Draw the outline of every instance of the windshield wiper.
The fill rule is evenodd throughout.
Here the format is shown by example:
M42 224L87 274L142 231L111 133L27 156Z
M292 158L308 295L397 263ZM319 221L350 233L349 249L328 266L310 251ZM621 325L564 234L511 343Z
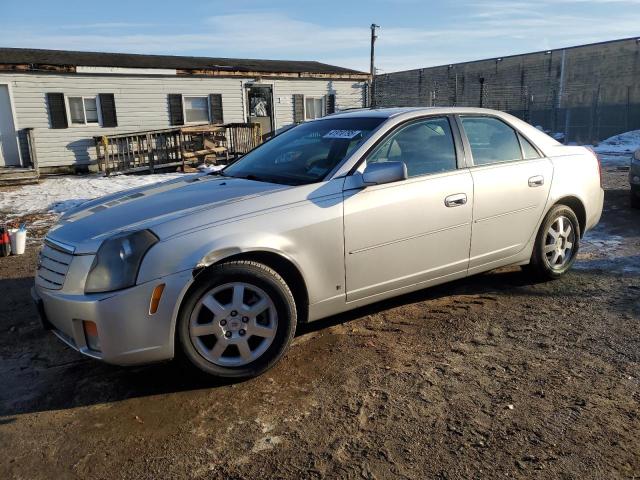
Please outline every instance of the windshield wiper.
M221 168L220 170L210 171L205 174L207 175L216 176L231 177L223 172Z
M238 176L233 178L239 178L254 181L269 183L280 183L271 178L259 176L254 174L246 174L248 175Z

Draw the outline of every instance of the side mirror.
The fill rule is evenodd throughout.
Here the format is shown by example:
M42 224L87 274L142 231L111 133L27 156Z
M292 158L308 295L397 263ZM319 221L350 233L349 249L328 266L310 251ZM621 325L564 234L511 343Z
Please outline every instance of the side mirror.
M379 185L404 180L408 178L406 166L404 162L398 161L386 161L388 162L371 163L367 165L362 175L362 181L365 186Z

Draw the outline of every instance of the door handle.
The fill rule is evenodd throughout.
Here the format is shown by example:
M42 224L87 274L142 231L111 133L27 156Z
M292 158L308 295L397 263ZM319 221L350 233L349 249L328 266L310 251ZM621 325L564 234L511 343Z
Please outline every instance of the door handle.
M446 197L444 202L447 207L453 207L465 205L467 202L467 195L463 193L459 193L461 194L456 194L450 195Z
M544 177L541 175L536 175L538 176L533 176L528 179L528 183L529 187L536 187L543 186L544 184Z

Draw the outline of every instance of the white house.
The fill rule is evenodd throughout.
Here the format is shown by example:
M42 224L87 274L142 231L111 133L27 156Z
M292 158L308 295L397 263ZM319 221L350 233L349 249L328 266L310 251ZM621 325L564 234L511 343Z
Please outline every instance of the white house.
M28 167L30 163L29 138L32 153L37 159L41 172L86 171L94 168L96 157L93 137L201 123L259 122L264 133L307 119L315 118L339 110L365 106L368 74L312 61L283 61L104 53L0 48L0 167Z

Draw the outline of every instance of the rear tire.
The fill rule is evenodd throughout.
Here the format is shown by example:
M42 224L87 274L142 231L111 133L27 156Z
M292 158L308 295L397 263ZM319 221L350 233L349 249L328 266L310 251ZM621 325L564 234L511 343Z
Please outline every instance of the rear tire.
M524 270L543 280L552 280L561 277L572 267L578 251L581 232L577 217L570 207L563 205L555 205L547 214L538 232L530 263Z
M212 376L230 378L250 378L261 374L276 364L283 356L294 336L297 322L295 300L287 284L277 272L262 264L251 261L235 261L214 266L202 274L186 297L181 307L177 323L177 338L183 354L192 365Z
M630 204L631 208L633 208L640 209L640 189L636 190L632 189L630 193Z

